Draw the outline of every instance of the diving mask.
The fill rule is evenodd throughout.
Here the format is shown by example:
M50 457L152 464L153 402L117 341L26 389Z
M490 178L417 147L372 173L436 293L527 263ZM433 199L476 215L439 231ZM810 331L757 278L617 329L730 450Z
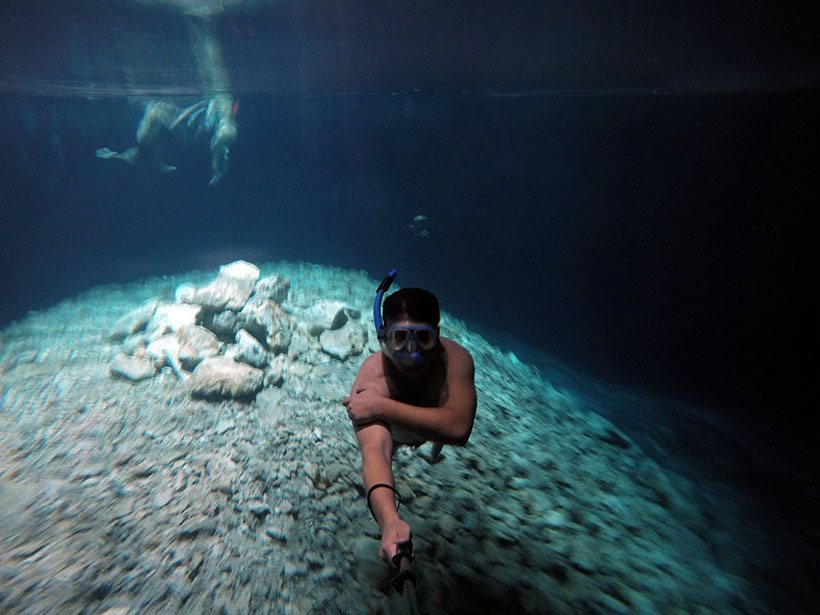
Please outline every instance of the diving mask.
M438 344L439 338L438 328L428 325L395 325L389 327L386 332L385 339L385 343L392 351L397 352L406 349L411 352L418 350L427 351L432 350ZM408 345L415 346L407 349Z

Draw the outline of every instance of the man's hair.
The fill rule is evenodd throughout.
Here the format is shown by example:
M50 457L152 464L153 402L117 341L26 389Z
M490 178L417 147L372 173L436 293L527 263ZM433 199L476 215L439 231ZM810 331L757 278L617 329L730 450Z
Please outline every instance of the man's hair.
M403 288L388 296L383 302L383 318L385 326L399 319L405 313L409 320L437 326L439 325L440 311L438 300L434 294L424 289L418 288Z

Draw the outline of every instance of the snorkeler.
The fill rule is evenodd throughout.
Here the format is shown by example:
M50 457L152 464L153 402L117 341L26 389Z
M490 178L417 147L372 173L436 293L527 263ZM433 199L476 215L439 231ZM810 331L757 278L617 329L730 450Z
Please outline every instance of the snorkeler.
M226 95L216 95L187 107L181 107L171 102L163 100L149 100L136 131L136 145L120 153L106 147L96 150L95 155L100 158L121 160L136 166L144 166L161 173L173 172L177 167L165 163L161 158L159 143L161 134L166 132L184 137L190 134L197 138L205 134L211 134L210 145L212 176L208 185L212 186L219 182L227 170L231 148L238 135L237 125L235 120L238 109L238 102Z
M428 291L417 288L400 289L384 301L382 322L381 299L395 277L394 269L380 284L374 304L374 318L381 350L365 359L353 384L350 395L343 400L357 436L362 458L362 468L368 507L378 523L381 533L380 555L395 564L396 551L411 540L411 527L399 517L396 500L401 500L393 481L392 458L397 446L403 444L417 446L427 440L440 444L465 445L471 433L476 411L476 396L473 359L467 350L454 341L440 336L439 327L440 310L436 297Z

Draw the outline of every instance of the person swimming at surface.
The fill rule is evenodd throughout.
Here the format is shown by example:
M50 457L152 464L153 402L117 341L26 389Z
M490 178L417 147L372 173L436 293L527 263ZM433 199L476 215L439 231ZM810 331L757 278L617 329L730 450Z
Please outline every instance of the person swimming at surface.
M210 146L212 175L208 186L216 185L227 171L231 149L238 135L236 120L239 103L227 95L216 95L186 107L182 107L170 101L164 100L149 100L136 131L136 145L122 152L117 152L106 147L96 150L95 154L98 158L122 160L136 166L145 166L161 173L175 172L176 167L165 163L162 159L158 145L162 132L175 133L182 129L196 137L206 133L211 133Z

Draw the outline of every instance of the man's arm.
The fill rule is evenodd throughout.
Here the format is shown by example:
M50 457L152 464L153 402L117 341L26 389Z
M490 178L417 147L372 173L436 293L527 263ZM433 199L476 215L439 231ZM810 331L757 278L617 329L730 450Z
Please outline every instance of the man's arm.
M389 428L383 421L374 421L360 426L353 421L362 458L362 471L365 487L368 492L373 485L381 484L394 485L392 466L393 441ZM396 553L397 545L410 540L410 526L398 516L393 490L385 487L378 487L371 492L370 506L382 534L380 549L381 555L389 561ZM367 387L378 388L378 377L381 372L379 359L374 355L363 364L352 387L351 397L359 390Z
M359 427L375 420L382 420L426 439L441 443L461 445L466 444L472 429L476 408L476 395L474 381L474 363L468 352L458 344L447 342L447 398L441 407L419 407L400 402L383 395L368 385L363 378L361 385L355 385L347 404L351 418Z
M370 489L376 485L395 485L392 470L392 435L382 422L376 422L357 428L357 433L362 459L362 471L365 488L370 494L369 502L371 510L381 531L380 552L381 556L390 561L397 551L397 545L408 541L411 537L409 525L399 517L393 490L383 486Z

